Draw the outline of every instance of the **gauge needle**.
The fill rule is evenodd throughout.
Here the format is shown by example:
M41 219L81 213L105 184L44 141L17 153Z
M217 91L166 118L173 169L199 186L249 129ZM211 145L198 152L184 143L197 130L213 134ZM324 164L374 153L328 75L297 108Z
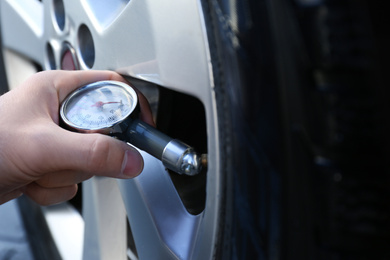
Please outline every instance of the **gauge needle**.
M119 103L123 103L121 102L105 102L99 101L97 102L90 107L96 107L100 108L104 106L102 105L108 104Z

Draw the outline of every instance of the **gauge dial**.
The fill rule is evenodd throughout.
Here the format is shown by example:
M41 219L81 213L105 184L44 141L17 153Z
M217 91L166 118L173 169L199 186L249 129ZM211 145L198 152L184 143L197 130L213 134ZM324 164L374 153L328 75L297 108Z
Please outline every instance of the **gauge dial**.
M97 130L110 128L126 119L134 110L138 102L136 92L129 86L121 82L111 81L102 81L87 85L75 91L66 99L61 108L60 112L64 122L74 128L81 130Z

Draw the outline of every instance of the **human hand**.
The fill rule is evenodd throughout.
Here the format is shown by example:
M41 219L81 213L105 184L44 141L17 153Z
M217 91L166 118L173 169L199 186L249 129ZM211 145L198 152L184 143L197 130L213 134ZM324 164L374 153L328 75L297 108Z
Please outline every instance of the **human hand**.
M71 132L59 127L59 108L60 104L70 92L86 84L102 80L114 80L126 82L121 76L113 72L105 71L48 71L35 74L19 87L7 93L0 97L0 204L24 194L43 205L55 204L72 198L77 193L77 184L95 175L125 179L137 176L143 170L143 160L140 154L135 149L123 142L110 137L99 134L84 134ZM148 123L153 125L150 109L145 98L140 94L141 118Z

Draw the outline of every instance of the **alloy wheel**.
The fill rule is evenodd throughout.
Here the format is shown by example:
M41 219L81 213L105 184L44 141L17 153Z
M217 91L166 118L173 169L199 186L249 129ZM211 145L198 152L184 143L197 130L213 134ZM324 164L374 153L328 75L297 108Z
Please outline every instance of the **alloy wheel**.
M191 186L192 179L188 178L177 181L177 176L172 178L159 161L144 153L145 168L140 176L132 180L115 180L104 178L93 178L83 184L83 211L84 232L78 232L76 241L83 241L83 247L77 255L86 259L207 259L212 258L217 235L221 188L220 181L218 121L213 86L213 78L205 22L200 1L170 1L169 5L158 1L122 0L100 1L87 0L79 1L53 0L42 1L34 0L5 0L0 3L3 49L15 53L44 70L57 69L113 69L137 83L141 91L157 93L150 96L157 99L157 103L170 104L166 99L175 100L187 99L192 100L181 108L186 114L181 120L172 119L172 115L157 111L157 122L176 124L173 128L186 130L187 142L195 146L197 132L192 132L192 126L203 128L203 151L208 153L209 165L201 183L205 198L196 198L198 193L190 194L194 200L205 200L200 209L191 213L180 195L184 187ZM14 78L10 63L15 59L10 57L6 62L8 79ZM64 258L69 249L58 246ZM43 210L48 217L52 208L48 207ZM128 233L126 217L131 226ZM53 234L56 226L63 224L53 223ZM129 245L133 238L135 246ZM27 71L31 72L31 65Z

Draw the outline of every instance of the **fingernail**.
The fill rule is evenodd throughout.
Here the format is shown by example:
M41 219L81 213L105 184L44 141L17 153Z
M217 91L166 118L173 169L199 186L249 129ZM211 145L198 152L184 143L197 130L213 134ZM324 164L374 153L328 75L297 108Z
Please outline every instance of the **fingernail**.
M143 168L143 159L139 152L135 150L126 150L123 160L122 164L121 173L125 178L132 178L137 176L142 172Z

